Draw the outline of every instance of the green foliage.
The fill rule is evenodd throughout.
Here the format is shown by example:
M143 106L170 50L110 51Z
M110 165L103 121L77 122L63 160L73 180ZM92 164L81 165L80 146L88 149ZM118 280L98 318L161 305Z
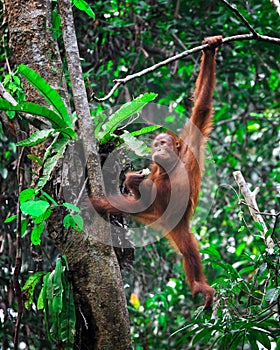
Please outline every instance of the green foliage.
M22 212L29 215L37 218L38 217L44 214L49 207L49 203L47 201L43 200L31 200L21 204L21 208Z
M31 218L33 225L31 232L31 240L32 244L37 245L41 245L41 236L43 233L45 227L44 224L51 215L54 207L59 207L58 203L48 194L44 191L36 191L32 188L27 188L20 193L19 198L21 211L28 217L32 217ZM75 229L79 232L81 232L83 228L84 223L82 218L80 215L71 213L66 215L63 222L65 228L73 227ZM63 203L62 206L73 212L80 212L80 209L76 206L70 203ZM26 234L28 220L26 220L26 225L23 225L24 231L23 229L22 235ZM11 222L14 218L8 218L6 222Z
M261 188L257 200L261 212L269 213L264 219L270 228L267 232L279 246L279 220L272 214L279 212L280 161L279 156L280 111L279 104L279 46L252 41L230 43L219 50L217 62L217 85L214 97L214 111L215 125L209 141L215 162L218 189L207 218L201 225L192 224L204 257L205 269L209 281L217 291L218 298L212 314L203 312L198 306L202 304L202 300L193 300L188 287L184 282L181 263L167 243L163 241L136 250L136 260L133 270L123 275L128 296L139 289L138 299L129 307L135 349L211 349L261 349L280 348L279 319L279 252L275 246L273 251L267 250L261 237L262 228L254 225L247 208L238 206L238 191L232 177L232 171L241 169L246 179L252 186ZM128 2L96 0L93 9L97 19L94 24L85 13L74 8L84 73L90 88L99 96L103 96L112 86L114 78L123 77L141 70L176 53L198 45L205 36L222 34L226 37L239 33L245 33L249 29L221 2L198 2L194 0L183 2L161 0L154 2L132 0ZM156 91L159 97L158 103L167 105L171 112L176 111L179 116L175 123L182 126L191 108L191 98L199 60L199 54L160 69L120 87L107 102L98 105L97 110L106 110L144 92ZM0 124L0 182L3 198L0 216L5 225L3 252L0 256L2 270L0 286L0 297L4 312L4 322L0 321L0 338L4 348L9 349L14 329L14 306L10 303L12 271L8 268L15 263L9 240L15 241L15 176L12 165L17 159L15 142L7 138ZM279 36L279 17L271 2L258 0L249 3L239 0L233 2L256 29L264 35ZM7 39L4 34L0 54L0 80L20 104L24 99L24 93L16 70L8 72L6 63L10 53L5 46ZM30 154L28 158L42 165L62 147L61 154L71 135L62 132L53 115L34 106L28 106L37 112L45 113L58 136L50 130L49 137L56 137L42 160ZM24 315L27 326L20 329L30 349L53 348L36 329L39 317L31 308L29 313ZM58 204L45 193L36 190L36 196L31 195L25 202L39 200L49 202L49 207L42 216L31 218L32 224L42 227L43 219ZM61 38L61 23L56 8L53 12L53 28L56 38ZM95 122L97 136L106 120L106 114L96 113L93 118ZM56 158L48 162L40 188L44 186L50 175ZM27 214L22 221L22 234L30 232L30 218ZM30 263L28 238L24 243L24 266ZM48 302L41 292L38 302L41 309ZM59 111L50 102L59 122L65 121ZM166 119L166 128L174 123L174 116ZM46 294L50 272L43 279ZM202 192L200 202L209 201L209 197ZM9 119L15 116L15 111L6 109ZM179 13L175 16L176 4L180 4ZM138 145L131 144L131 149L138 149ZM32 336L25 334L28 328ZM200 206L196 213L203 212ZM23 270L22 279L27 274ZM46 136L43 132L38 138ZM114 132L109 137L114 138Z
M183 325L184 319L177 311L186 301L182 293L184 289L184 284L181 279L173 278L169 280L164 289L151 295L141 304L138 298L135 294L131 294L130 298L130 302L132 306L128 306L130 312L132 327L132 331L134 348L137 349L142 350L146 348L163 349L177 348L175 346L176 342L171 338L169 336L171 332L176 330L175 325Z
M50 341L57 345L62 345L64 349L72 349L74 341L75 324L76 319L72 287L68 279L68 267L66 257L64 256L57 259L55 269L51 272L36 272L29 277L22 288L26 308L30 309L34 302L34 294L35 288L43 276L43 282L40 293L37 299L37 310L43 310L44 314L46 329Z
M19 72L28 80L30 84L38 90L45 99L54 109L59 116L54 119L47 119L57 124L62 128L68 126L73 132L73 127L71 119L69 115L66 107L62 99L56 90L51 87L37 72L25 65L21 64L19 68ZM73 133L71 137L75 137L75 133Z
M37 186L38 189L42 189L45 186L49 179L53 170L55 167L59 159L61 159L63 156L69 141L69 139L63 136L59 135L58 135L53 141L49 147L48 147L44 156L44 160L43 173L40 177Z
M55 270L53 271L45 277L40 302L40 306L44 306L44 313L48 336L51 341L57 344L63 344L64 349L72 349L74 341L75 324L76 320L75 309L72 288L71 284L67 281L67 274L68 268L65 256L57 259Z
M46 184L59 159L62 158L68 143L70 139L76 138L76 134L73 127L72 122L64 103L62 99L55 89L54 89L36 72L30 68L22 64L19 68L19 71L29 82L33 86L37 89L49 104L53 107L54 111L44 106L29 102L21 102L14 106L6 100L0 99L0 110L10 111L15 111L38 115L45 118L50 122L53 128L36 131L28 139L18 142L16 146L26 146L28 147L36 145L55 135L55 137L52 143L46 151L44 158L44 163L39 159L35 160L43 165L43 173L38 182L38 189L43 188Z
M153 125L141 128L140 130L129 132L125 129L119 136L115 132L117 128L123 126L124 121L128 121L128 126L131 122L131 119L137 117L137 116L149 102L153 101L158 95L154 93L146 93L126 103L119 108L108 118L103 114L96 113L94 118L95 126L95 136L99 139L99 143L102 145L114 139L118 140L117 145L124 144L138 156L144 156L149 152L150 148L142 141L135 137L150 133L160 128L160 125Z
M147 93L134 99L130 102L128 102L121 106L110 118L107 122L101 121L103 131L98 135L101 145L111 138L118 126L119 126L126 120L140 113L145 106L146 105L157 97L157 94L153 93ZM100 130L101 126L97 125L95 133ZM142 134L146 133L148 129L143 129Z
M65 216L63 222L64 227L67 228L72 227L79 232L82 232L84 224L84 222L82 216L78 215L79 214L71 215L69 214Z
M85 0L73 0L72 2L76 8L77 7L80 10L85 12L87 15L93 19L95 19L95 15L90 6Z
M27 300L25 306L29 309L33 302L33 295L36 284L37 284L43 275L43 284L37 303L37 310L44 310L44 315L47 333L50 340L55 344L62 346L64 349L69 350L73 348L75 328L76 318L72 287L72 286L68 279L68 267L66 257L62 256L57 259L55 269L51 272L38 272L29 277L22 289Z
M142 156L147 155L148 151L149 153L149 148L145 143L140 140L139 140L130 133L128 132L124 132L123 134L119 136L119 139L123 141L136 155L141 157Z
M29 310L33 303L33 299L34 293L35 288L39 281L40 281L41 277L45 276L48 273L46 272L36 272L30 276L22 288L22 290L24 293L25 304L25 308Z
M54 129L43 129L45 130L40 130L33 133L28 139L21 141L17 143L17 146L26 146L28 147L36 145L44 141L54 134L57 131Z
M159 292L141 302L135 295L131 295L130 300L133 307L129 307L131 317L133 338L137 349L143 349L147 346L164 349L186 347L191 349L197 346L201 349L209 349L220 350L225 349L232 350L250 348L259 350L258 343L266 349L272 349L279 341L280 332L278 304L280 296L280 288L278 284L278 273L280 266L280 258L279 239L273 249L267 249L263 240L257 235L255 241L251 243L252 247L247 247L245 252L237 257L234 264L226 263L214 244L201 251L209 257L204 260L204 264L211 264L214 271L218 272L213 286L216 290L216 301L212 310L203 311L203 306L198 307L191 318L180 318L180 313L178 309L180 302L187 303L182 294L182 281L177 279L170 279L166 286ZM249 252L255 250L255 255ZM167 334L170 338L166 339ZM258 248L256 252L256 243Z

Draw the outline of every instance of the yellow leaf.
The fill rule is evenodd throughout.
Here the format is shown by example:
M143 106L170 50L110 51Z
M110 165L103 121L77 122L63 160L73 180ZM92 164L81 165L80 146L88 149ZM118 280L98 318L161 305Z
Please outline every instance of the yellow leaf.
M140 307L140 301L138 297L135 293L132 293L130 297L130 302L134 307L134 308L138 310Z

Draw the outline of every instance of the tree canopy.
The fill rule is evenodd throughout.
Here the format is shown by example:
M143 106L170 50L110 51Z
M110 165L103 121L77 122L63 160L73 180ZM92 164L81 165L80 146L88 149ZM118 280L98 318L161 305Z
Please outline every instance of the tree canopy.
M176 133L186 121L192 106L192 95L199 65L201 43L204 37L221 34L225 41L219 50L217 60L216 87L214 95L214 128L208 143L205 172L199 204L191 227L199 242L208 281L217 292L213 310L204 312L201 298L193 299L185 282L180 256L162 239L157 239L156 234L140 226L142 242L135 242L129 230L125 239L125 250L116 251L122 269L122 277L128 305L133 348L137 350L156 349L274 349L280 347L279 305L280 301L279 272L280 161L279 46L279 6L276 1L235 1L230 4L226 0L202 1L87 1L73 1L74 22L94 133L99 143L101 162L122 143L129 149L123 158L126 167L137 170L148 167L149 143L160 124ZM79 279L70 275L81 276L81 286L86 272L73 268L76 259L61 248L61 242L53 236L48 220L54 215L61 224L61 230L75 230L74 237L84 230L84 219L79 206L73 201L59 202L49 181L56 178L63 154L82 127L80 114L85 112L82 104L78 110L65 31L61 1L48 2L47 22L51 16L51 36L59 49L62 65L54 66L51 53L37 74L32 68L32 57L26 62L15 59L10 18L14 4L6 0L1 4L2 32L2 45L0 49L0 111L0 186L1 226L0 247L1 276L0 281L0 343L3 350L13 349L13 334L17 333L20 349L70 349L79 343L82 349L100 349L74 337L79 328L86 328L89 319L75 293ZM258 206L258 211L254 213L233 175L240 170ZM117 82L167 59L171 61L125 82L121 81L110 96L106 96ZM160 112L148 122L135 122L133 115L150 105L150 114ZM60 69L63 75L63 94L44 71L54 73ZM43 104L26 89L27 83L45 100ZM28 150L47 141L41 153ZM21 320L18 319L20 300L25 306ZM131 239L136 245L134 263L132 256ZM113 253L106 249L100 256L105 259ZM36 167L41 169L39 179L34 179ZM21 259L20 271L16 271L17 257ZM171 59L182 52L186 53L179 59ZM27 125L37 128L34 134ZM116 220L126 228L127 222ZM29 114L40 116L33 120ZM22 245L19 253L18 238Z

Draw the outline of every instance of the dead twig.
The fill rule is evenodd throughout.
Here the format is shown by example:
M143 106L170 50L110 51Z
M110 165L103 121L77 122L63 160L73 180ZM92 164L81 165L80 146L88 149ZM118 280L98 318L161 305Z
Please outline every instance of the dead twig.
M249 187L244 178L241 172L242 171L235 171L233 174L235 180L239 187L240 191L245 199L245 202L248 207L251 214L254 220L255 221L261 224L263 228L262 236L268 248L273 248L274 244L271 236L266 237L266 232L267 234L268 229L262 216L260 213L256 200L256 196L259 191L259 190L258 186L254 191L250 191Z

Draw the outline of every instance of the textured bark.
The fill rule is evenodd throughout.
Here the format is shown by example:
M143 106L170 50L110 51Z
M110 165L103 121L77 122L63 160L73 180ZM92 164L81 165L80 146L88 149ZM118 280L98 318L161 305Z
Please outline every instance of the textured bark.
M129 322L124 292L119 268L113 247L99 243L101 237L108 236L109 228L104 221L95 220L93 225L87 228L88 234L71 231L67 232L63 229L62 224L64 214L60 208L51 217L49 227L49 234L54 240L61 253L67 256L74 288L77 316L77 332L75 348L84 350L91 349L95 350L104 349L108 350L131 349ZM9 45L13 55L13 63L18 64L23 63L34 69L58 91L67 103L67 96L62 71L62 65L57 45L52 36L50 19L51 15L49 0L30 1L20 0L5 0L6 17L9 25L10 40ZM103 190L100 166L96 146L92 137L88 138L85 134L91 131L92 126L82 78L80 69L77 65L77 60L71 63L71 54L76 55L76 45L71 37L72 46L70 50L69 63L74 65L75 81L71 83L76 85L73 89L75 105L80 121L79 125L84 140L89 140L85 144L85 152L90 155L87 164L91 190L98 195ZM61 188L62 180L62 169L58 167L48 187L48 192L59 202L63 201ZM40 94L28 84L24 84L27 100L41 104L46 103ZM60 10L68 12L61 16L69 19L72 15L69 0L65 0L65 4L60 4ZM45 151L45 145L41 144L32 151L41 158ZM68 24L69 35L74 34L73 23ZM67 170L63 169L63 176L68 176ZM33 169L38 173L40 168ZM63 37L66 42L67 37Z

